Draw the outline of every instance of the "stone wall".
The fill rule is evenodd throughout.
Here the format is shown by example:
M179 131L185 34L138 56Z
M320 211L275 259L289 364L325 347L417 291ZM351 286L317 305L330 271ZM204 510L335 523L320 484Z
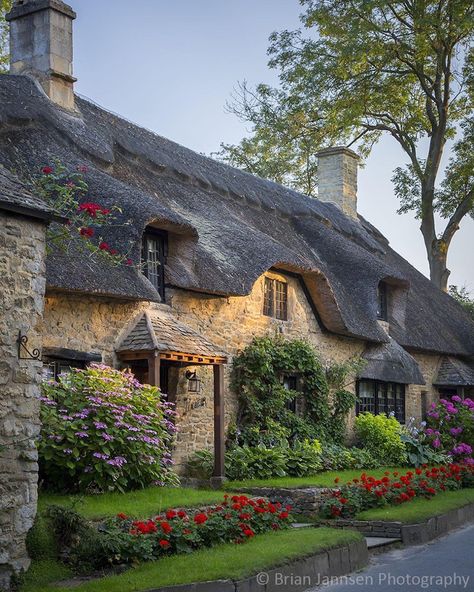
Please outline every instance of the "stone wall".
M10 216L0 211L0 275L1 281L0 304L0 590L8 588L11 573L26 569L29 564L25 546L26 534L32 525L36 511L38 470L35 440L39 431L39 383L42 365L40 361L18 360L17 341L19 331L28 336L28 348L41 348L39 324L43 311L45 283L44 257L45 253L45 228L43 224L24 218Z
M411 354L417 362L426 382L426 385L408 385L406 389L406 418L414 417L418 421L424 418L428 409L432 402L436 402L440 399L437 389L433 386L433 382L436 378L441 360L441 355L419 353L411 351Z

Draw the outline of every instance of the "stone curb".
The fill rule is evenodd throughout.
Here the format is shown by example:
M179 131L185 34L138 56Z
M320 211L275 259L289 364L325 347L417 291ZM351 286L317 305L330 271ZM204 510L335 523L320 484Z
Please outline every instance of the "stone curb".
M364 567L368 564L368 550L365 540L361 540L342 547L335 548L276 567L241 581L222 580L189 584L148 590L147 592L281 592L290 588L294 592L302 592L313 586L321 579L348 574Z
M407 546L422 544L430 541L448 532L461 526L470 521L474 521L474 503L470 503L460 508L455 509L441 515L430 518L424 522L413 524L406 524L399 522L391 522L378 520L374 521L364 521L347 519L335 520L324 519L319 522L319 524L335 528L347 528L356 530L365 536L376 536L401 539L402 543Z

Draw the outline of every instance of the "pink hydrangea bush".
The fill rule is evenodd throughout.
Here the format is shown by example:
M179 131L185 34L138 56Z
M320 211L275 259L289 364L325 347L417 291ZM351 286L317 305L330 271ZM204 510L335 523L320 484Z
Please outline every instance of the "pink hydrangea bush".
M439 404L433 404L428 414L428 426L425 432L435 450L447 452L457 462L474 464L473 454L474 442L474 401L469 398L463 399L455 394L450 400L441 399Z
M142 385L127 371L122 372L100 364L93 364L84 370L75 370L56 381L47 381L42 386L41 409L42 430L38 446L40 462L40 475L46 487L62 491L77 490L122 491L129 489L144 487L150 484L172 484L178 481L171 469L172 462L170 452L176 430L173 420L175 413L172 404L162 401L159 389L148 385Z

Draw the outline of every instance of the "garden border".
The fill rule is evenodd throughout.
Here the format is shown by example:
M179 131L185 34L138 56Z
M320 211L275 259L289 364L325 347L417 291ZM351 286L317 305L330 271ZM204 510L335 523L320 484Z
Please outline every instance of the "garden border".
M365 539L333 548L293 561L285 563L280 566L275 566L245 579L237 581L227 580L220 580L205 582L201 582L147 590L147 592L280 592L285 589L280 581L281 578L291 579L291 589L295 592L302 592L322 578L349 574L364 567L368 564L368 551ZM262 584L259 578L264 573L268 578L268 583Z
M465 505L442 514L431 517L421 523L408 523L378 520L368 521L353 519L329 519L321 520L319 524L335 528L348 528L356 530L365 536L375 536L393 538L399 538L404 546L416 545L426 543L474 520L474 501Z

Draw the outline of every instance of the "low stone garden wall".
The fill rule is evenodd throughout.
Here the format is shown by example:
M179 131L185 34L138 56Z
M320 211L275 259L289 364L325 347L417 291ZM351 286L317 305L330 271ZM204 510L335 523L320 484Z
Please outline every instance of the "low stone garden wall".
M254 496L267 498L273 503L279 503L292 506L292 515L309 516L317 514L322 503L333 490L330 488L319 488L315 487L307 488L263 488L251 488L239 490L245 493Z
M371 521L362 521L354 519L327 519L320 521L320 524L334 528L348 528L356 530L365 536L402 539L402 522Z

